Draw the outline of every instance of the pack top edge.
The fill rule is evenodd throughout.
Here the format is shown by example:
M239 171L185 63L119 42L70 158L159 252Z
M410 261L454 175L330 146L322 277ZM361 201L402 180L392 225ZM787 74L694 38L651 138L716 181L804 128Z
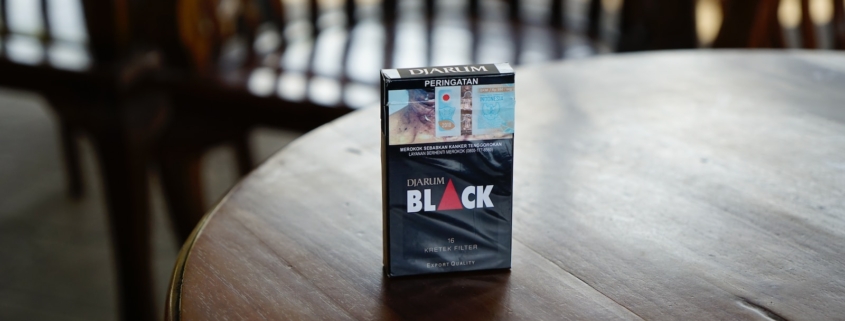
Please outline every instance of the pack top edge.
M481 76L484 75L502 75L515 73L509 63L484 64L454 65L446 66L435 66L411 68L404 68L382 69L381 72L384 77L390 79L407 79L420 78L443 77Z

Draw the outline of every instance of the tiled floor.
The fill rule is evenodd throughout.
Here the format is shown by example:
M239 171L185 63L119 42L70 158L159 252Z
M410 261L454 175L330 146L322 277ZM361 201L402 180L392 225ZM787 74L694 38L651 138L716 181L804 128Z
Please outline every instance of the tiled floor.
M97 167L90 144L80 139L86 193L80 200L73 200L67 196L53 116L38 96L0 88L0 320L113 320L117 318L115 278L103 199ZM167 284L179 246L171 232L157 178L151 174L151 187L153 218L153 246L156 300L162 313ZM210 152L203 162L207 204L211 205L219 199L237 179L234 157L229 149L219 148ZM299 135L294 133L258 129L252 137L255 154L259 160L265 158Z

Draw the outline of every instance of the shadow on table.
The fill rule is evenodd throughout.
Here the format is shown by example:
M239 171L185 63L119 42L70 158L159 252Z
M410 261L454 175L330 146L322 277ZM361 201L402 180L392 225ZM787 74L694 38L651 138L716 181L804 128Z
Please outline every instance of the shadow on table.
M501 303L508 293L510 273L508 269L491 271L441 274L415 277L408 277L389 279L383 276L382 283L381 300L385 303L380 314L379 320L408 319L451 319L455 320L466 319L492 319L508 312L504 310L507 305Z

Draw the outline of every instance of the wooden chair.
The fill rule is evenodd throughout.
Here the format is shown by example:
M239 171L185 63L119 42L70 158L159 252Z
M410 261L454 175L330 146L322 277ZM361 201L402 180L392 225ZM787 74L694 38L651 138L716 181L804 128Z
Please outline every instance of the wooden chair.
M81 133L88 135L93 143L101 167L117 269L120 312L123 320L150 320L154 318L152 301L147 188L147 161L152 139L166 117L166 111L148 99L134 99L140 93L136 86L157 63L156 54L130 48L130 41L142 31L131 28L134 15L125 1L104 1L82 0L75 6L59 8L48 6L52 4L74 4L69 2L0 0L0 86L11 87L35 92L43 96L58 117L66 168L69 175L69 192L78 196L82 191L74 134ZM54 19L62 14L78 19L81 28L59 24L69 20ZM14 28L15 20L30 24L30 28Z
M593 42L566 29L563 0L552 0L549 7L530 7L518 1L386 1L376 4L347 0L337 7L325 7L321 1L308 1L299 6L285 2L265 0L180 0L177 6L160 6L157 20L163 27L179 31L162 31L161 47L165 55L165 71L158 80L159 88L167 92L173 106L175 123L166 134L161 156L162 175L171 212L178 213L177 230L181 238L186 238L204 213L199 190L199 160L204 151L217 144L233 141L240 155L242 169L249 167L250 160L244 137L251 128L260 125L307 131L358 108L376 103L378 96L378 72L379 68L506 61L516 64L564 58L568 50L579 45L581 52L593 53Z

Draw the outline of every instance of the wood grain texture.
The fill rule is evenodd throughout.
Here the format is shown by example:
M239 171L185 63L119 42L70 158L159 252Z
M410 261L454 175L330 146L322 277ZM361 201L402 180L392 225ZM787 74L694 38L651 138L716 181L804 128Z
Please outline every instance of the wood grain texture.
M831 320L845 317L845 79L845 56L837 53L700 51L635 54L533 66L517 70L518 131L515 147L513 270L509 271L387 279L381 271L381 215L378 108L359 111L312 132L282 150L243 180L211 214L188 255L178 296L182 320L295 319L498 319L543 320L577 319L762 320Z

